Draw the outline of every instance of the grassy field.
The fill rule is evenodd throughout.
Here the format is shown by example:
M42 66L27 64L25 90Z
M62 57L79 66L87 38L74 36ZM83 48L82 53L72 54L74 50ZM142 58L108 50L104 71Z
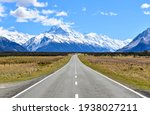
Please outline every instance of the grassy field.
M135 89L144 90L150 90L150 57L139 56L133 57L135 56L112 56L114 57L108 56L96 56L84 55L80 55L79 57L83 63L96 70L113 79L131 87Z
M13 82L25 80L27 80L42 76L47 75L59 69L60 68L68 62L70 58L70 56L9 56L7 57L0 57L0 83Z

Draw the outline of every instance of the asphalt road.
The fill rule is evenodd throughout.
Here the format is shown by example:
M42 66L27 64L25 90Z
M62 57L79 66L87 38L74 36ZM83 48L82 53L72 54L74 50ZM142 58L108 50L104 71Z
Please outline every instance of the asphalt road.
M136 92L106 77L91 69L82 63L79 59L77 55L73 55L71 59L63 68L52 74L21 92L14 96L16 98L139 98L143 97L143 96Z

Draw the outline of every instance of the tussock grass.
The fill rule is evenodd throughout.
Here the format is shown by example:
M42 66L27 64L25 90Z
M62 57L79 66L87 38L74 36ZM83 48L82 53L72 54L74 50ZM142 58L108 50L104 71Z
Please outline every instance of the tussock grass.
M10 56L6 57L0 57L0 83L13 82L19 81L32 79L38 77L47 75L57 70L67 63L69 61L70 57L71 56L33 56L35 57L29 56Z
M111 78L122 83L131 87L137 89L149 90L150 88L150 57L146 57L122 56L112 56L114 57L108 56L100 56L80 55L79 57L83 63L97 71L98 71Z

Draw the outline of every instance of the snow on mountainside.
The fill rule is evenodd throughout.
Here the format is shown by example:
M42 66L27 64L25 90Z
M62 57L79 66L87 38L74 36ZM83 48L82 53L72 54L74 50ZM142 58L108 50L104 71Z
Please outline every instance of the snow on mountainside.
M37 51L39 48L44 47L50 44L51 43L57 43L61 44L65 43L69 44L72 43L82 43L83 45L84 41L83 40L84 36L81 34L72 30L67 28L68 27L63 26L65 27L61 27L53 26L50 30L44 33L40 33L42 34L36 36L28 41L25 45L29 51Z
M118 50L118 52L141 52L146 50L150 50L150 28L149 28L143 32L136 37L135 38L133 41L126 46L121 49Z
M131 43L131 39L123 40L125 41L114 39L112 39L105 35L98 35L95 33L90 33L86 35L85 34L85 38L95 42L96 43L98 43L101 47L105 47L106 48L111 50L109 51L116 51L116 50L121 48L128 44L130 41Z
M126 45L131 41L129 40L125 41L117 40L110 39L109 37L101 35L98 35L94 33L92 33L84 35L78 32L77 32L70 28L65 26L52 26L50 30L45 32L46 33L41 33L41 34L34 37L27 42L27 43L23 45L26 46L29 51L67 51L75 51L82 52L86 51L91 52L95 51L93 52L115 51L120 48L121 48Z
M0 37L0 52L27 52L26 48L25 48L22 46L16 43L11 41L4 37Z
M112 39L107 36L103 35L99 35L95 33L93 33L85 34L85 35L78 32L65 25L60 25L62 26L52 26L50 30L35 36L27 34L20 33L16 31L12 31L6 30L1 27L0 28L0 36L3 37L4 37L13 42L15 42L21 45L26 48L27 48L28 51L36 51L47 52L51 52L55 51L59 52L111 52L116 51L116 50L121 48L128 44L131 40L126 40L124 41Z
M6 30L1 27L0 28L0 36L3 37L4 37L10 40L11 41L15 42L21 45L27 42L30 38L35 37L32 35L27 34L16 32L18 31L10 31Z

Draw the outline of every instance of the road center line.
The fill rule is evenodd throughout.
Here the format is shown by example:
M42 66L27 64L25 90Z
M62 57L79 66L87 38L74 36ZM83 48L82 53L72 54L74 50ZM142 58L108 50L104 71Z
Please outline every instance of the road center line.
M22 91L11 98L16 98L27 91L41 83L46 80L52 76L56 74L60 71L64 69L68 64L67 62L67 64L55 72L49 75L41 80L30 86L26 89Z
M79 82L75 81L75 85L78 85L78 83Z
M79 95L77 94L75 94L75 98L79 98Z
M76 65L76 60L75 63L75 76L77 74Z
M75 75L75 78L77 78L77 75Z

